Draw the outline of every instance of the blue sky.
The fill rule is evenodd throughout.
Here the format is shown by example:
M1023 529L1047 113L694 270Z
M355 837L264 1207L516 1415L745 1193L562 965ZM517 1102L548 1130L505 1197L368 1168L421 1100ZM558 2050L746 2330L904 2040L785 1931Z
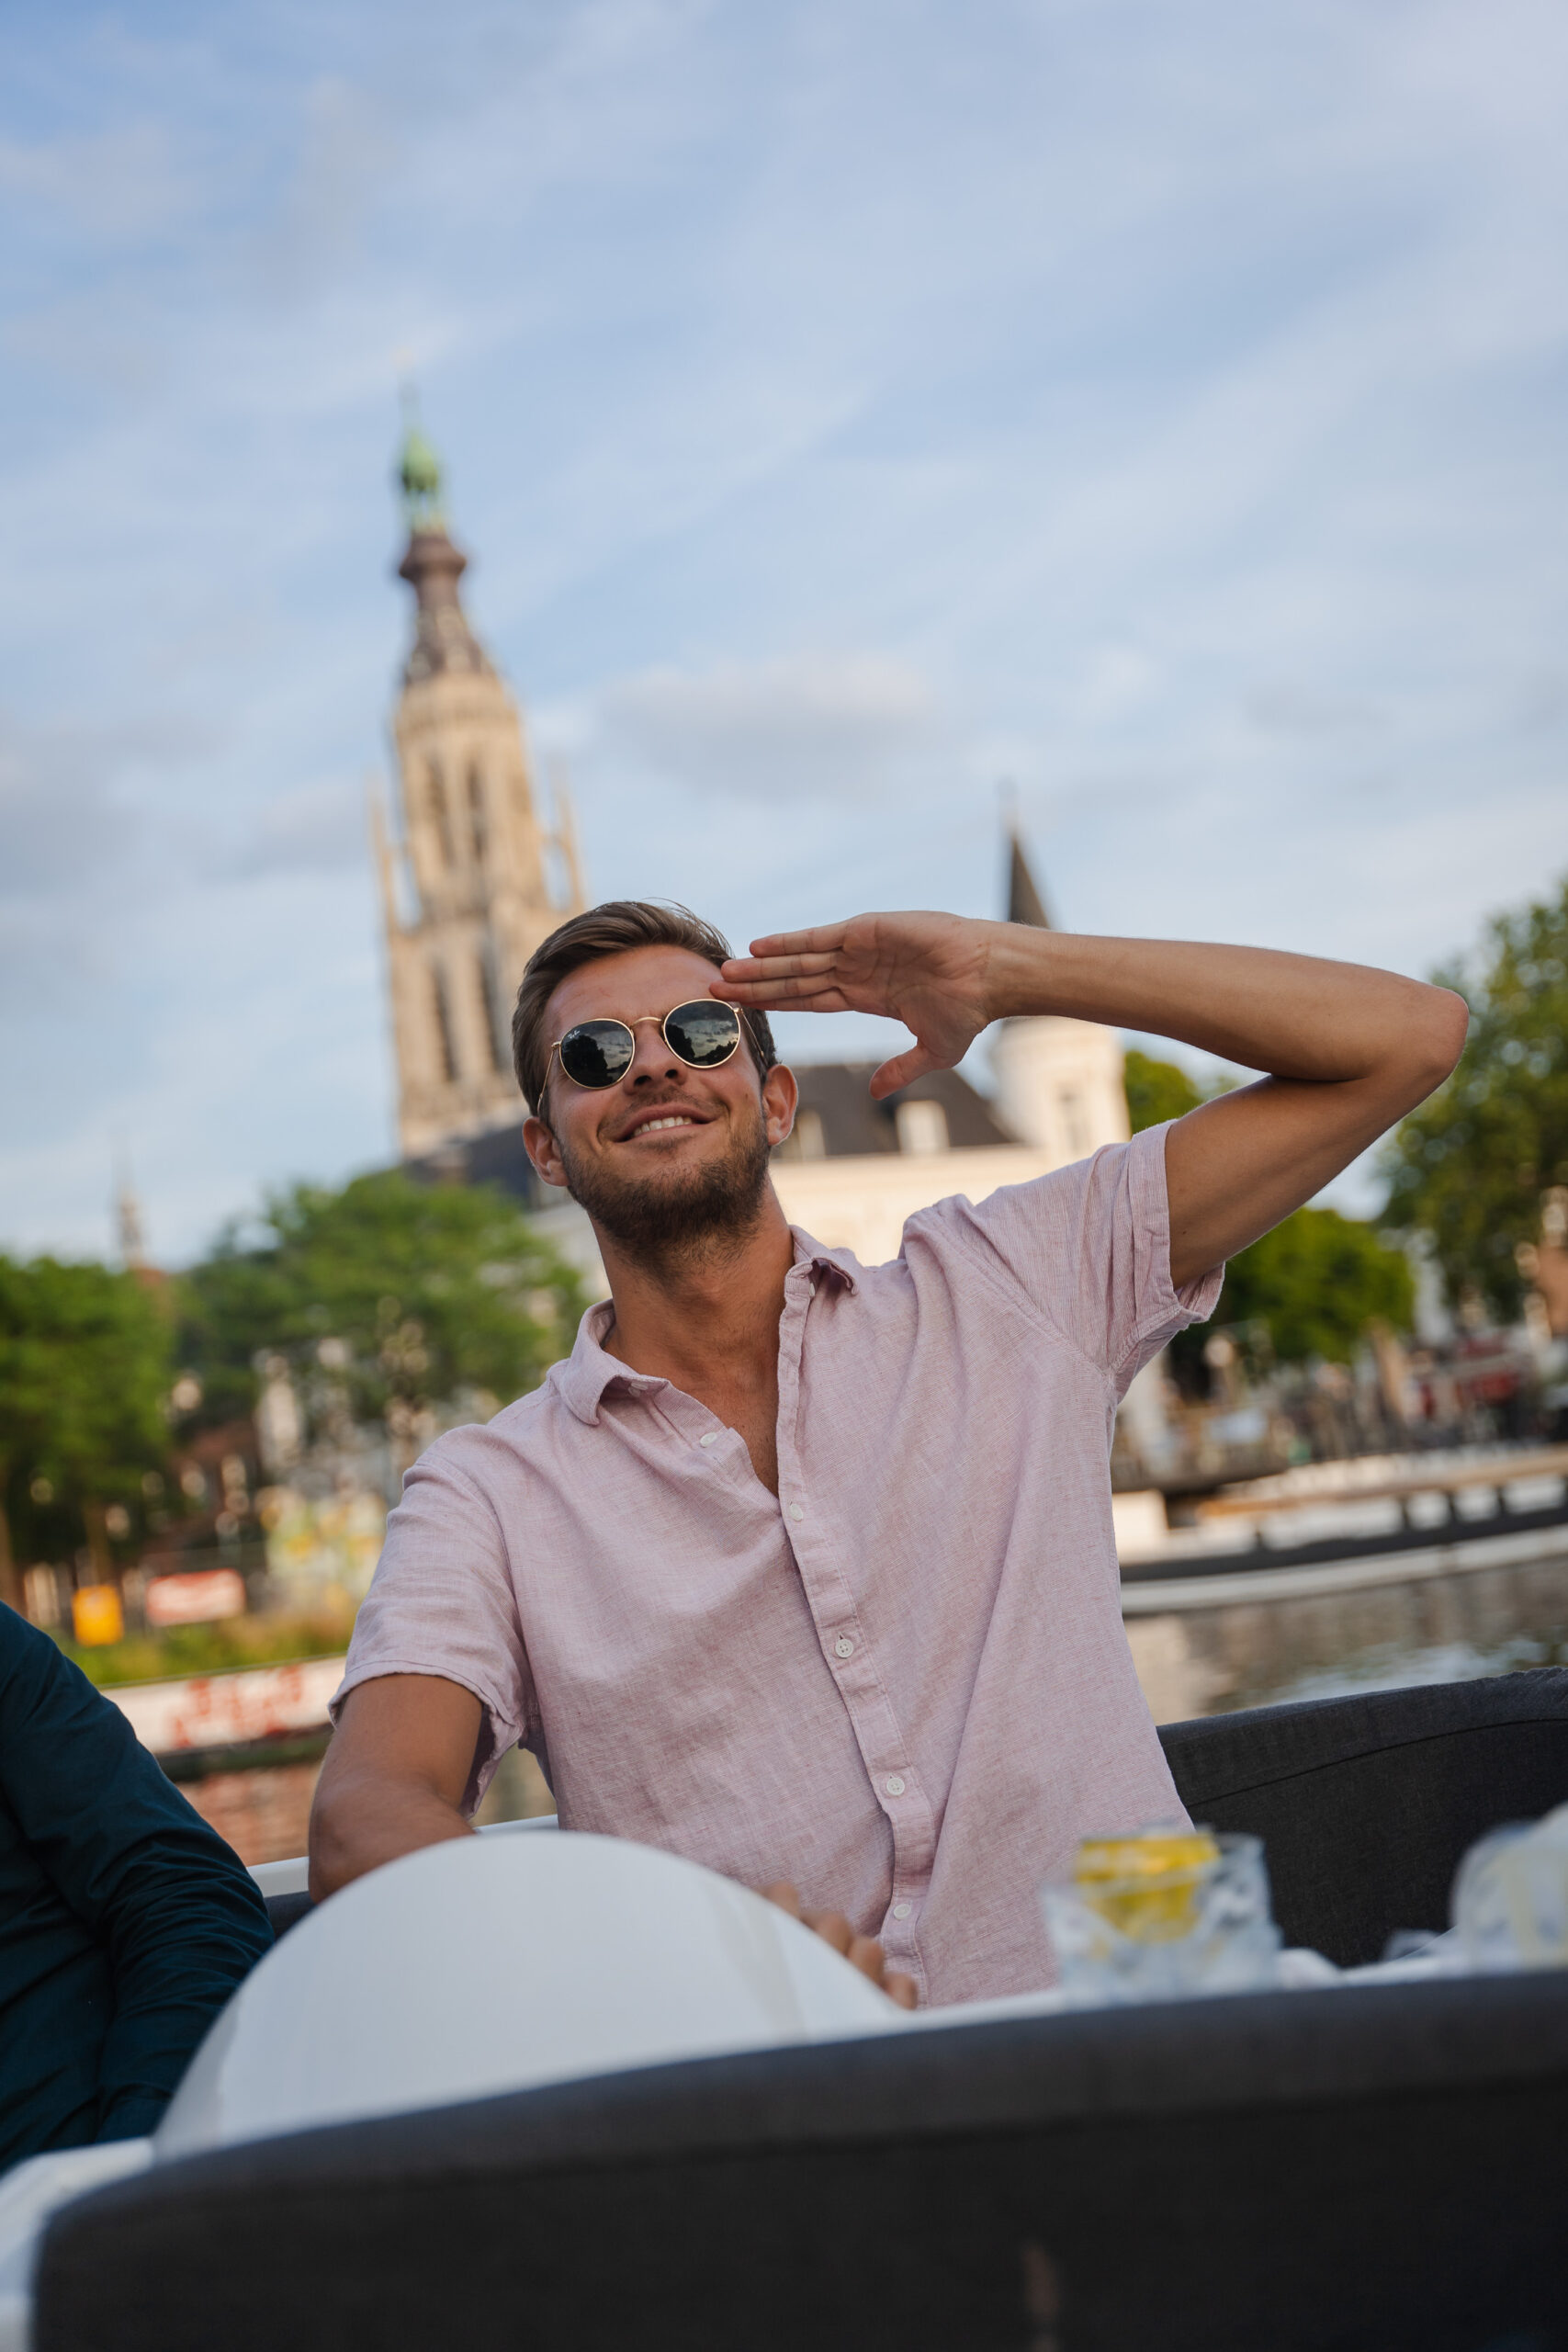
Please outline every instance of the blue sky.
M1057 919L1086 929L1236 937L1424 970L1568 867L1565 463L1568 18L1551 6L1016 0L971 10L907 0L534 0L534 5L158 6L118 15L28 0L9 11L0 121L0 492L8 528L0 590L0 1246L103 1251L115 1149L130 1149L156 1254L177 1262L270 1182L339 1176L389 1156L392 1086L364 815L407 627L389 479L404 366L446 460L476 622L524 700L538 766L570 778L592 891L686 897L739 935L884 903L998 910L998 784L1010 778ZM866 1031L795 1023L795 1050L869 1050Z

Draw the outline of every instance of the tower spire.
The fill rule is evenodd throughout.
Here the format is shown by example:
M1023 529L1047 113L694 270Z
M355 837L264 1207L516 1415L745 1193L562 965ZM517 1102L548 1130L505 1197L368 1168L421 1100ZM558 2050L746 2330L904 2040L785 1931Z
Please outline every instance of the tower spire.
M1009 876L1007 920L1010 922L1045 929L1053 928L1043 899L1030 868L1016 821L1011 821L1009 828Z
M406 685L446 671L493 675L492 666L463 610L457 584L468 560L450 538L442 497L442 464L421 425L413 386L405 384L403 394L405 429L395 475L410 537L398 573L414 588L416 597L415 639L403 670Z
M442 477L439 458L423 431L416 387L407 379L401 388L404 434L395 477L400 491L404 514L411 534L446 528L441 501Z
M399 1074L399 1132L404 1156L415 1159L458 1139L516 1125L519 1107L507 1023L527 956L566 914L581 910L568 813L558 813L554 831L541 820L517 707L468 623L457 590L468 560L448 536L440 462L423 431L412 390L405 388L403 436L394 475L409 537L398 572L415 591L414 632L393 722L400 780L398 839L388 841L373 801ZM552 888L552 873L564 864L571 879Z
M129 1152L122 1148L117 1156L115 1210L118 1251L122 1265L130 1272L140 1273L145 1272L149 1265L143 1220L140 1203L133 1187Z

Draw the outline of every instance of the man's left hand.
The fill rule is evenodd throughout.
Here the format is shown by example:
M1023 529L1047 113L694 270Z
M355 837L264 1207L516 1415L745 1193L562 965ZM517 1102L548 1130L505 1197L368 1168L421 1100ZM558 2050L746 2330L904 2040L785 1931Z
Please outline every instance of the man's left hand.
M918 2002L916 1984L908 1974L887 1969L880 1942L857 1932L844 1914L803 1908L796 1887L787 1883L776 1883L762 1890L767 1898L822 1938L898 2006L913 2010Z
M755 940L750 956L726 961L711 993L728 1001L768 1011L861 1012L897 1019L914 1034L915 1046L880 1066L872 1079L871 1092L879 1100L934 1069L955 1066L994 1014L986 996L990 952L999 926L935 912L863 914L843 922Z

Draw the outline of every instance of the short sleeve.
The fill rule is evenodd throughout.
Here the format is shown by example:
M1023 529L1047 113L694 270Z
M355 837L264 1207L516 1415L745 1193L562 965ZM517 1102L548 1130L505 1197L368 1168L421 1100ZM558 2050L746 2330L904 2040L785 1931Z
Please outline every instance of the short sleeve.
M513 1745L537 1732L536 1712L503 1532L493 1503L460 1458L463 1441L483 1433L459 1430L438 1441L408 1471L400 1501L389 1519L383 1553L354 1627L344 1678L330 1705L334 1724L348 1693L363 1681L411 1673L445 1679L470 1690L484 1709L485 1720L462 1809L473 1812L500 1759Z
M1177 1292L1170 1280L1168 1205L1165 1158L1166 1124L1028 1183L1000 1189L976 1206L956 1200L931 1215L950 1216L953 1240L981 1260L1110 1376L1119 1393L1178 1331L1213 1313L1224 1281L1223 1263Z

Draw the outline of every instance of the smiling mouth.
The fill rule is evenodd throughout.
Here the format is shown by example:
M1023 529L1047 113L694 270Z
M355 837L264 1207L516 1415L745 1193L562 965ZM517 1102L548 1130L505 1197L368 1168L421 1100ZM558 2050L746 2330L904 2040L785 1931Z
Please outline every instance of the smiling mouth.
M624 1140L636 1140L645 1136L676 1129L692 1128L707 1123L685 1114L673 1113L640 1122Z

